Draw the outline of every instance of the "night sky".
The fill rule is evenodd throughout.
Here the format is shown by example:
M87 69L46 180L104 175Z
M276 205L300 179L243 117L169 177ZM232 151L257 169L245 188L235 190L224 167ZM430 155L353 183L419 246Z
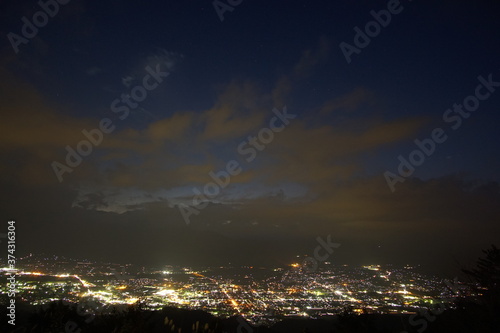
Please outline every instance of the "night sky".
M481 250L500 240L500 167L498 126L500 119L500 4L496 1L347 1L167 1L46 1L47 16L38 2L5 0L0 3L1 141L1 232L6 233L8 220L16 220L17 253L42 253L150 264L289 264L296 255L312 254L320 237L342 244L328 259L335 263L418 263L451 271L479 256Z

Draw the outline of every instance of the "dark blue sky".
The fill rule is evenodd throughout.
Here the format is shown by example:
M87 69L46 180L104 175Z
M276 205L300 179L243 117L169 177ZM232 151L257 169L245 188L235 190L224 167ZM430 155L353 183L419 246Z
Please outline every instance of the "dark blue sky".
M3 114L2 145L4 184L13 193L6 201L5 213L50 236L55 245L63 230L80 230L99 221L109 233L96 240L97 247L111 243L121 245L112 232L118 224L130 242L139 223L156 235L155 228L166 228L178 236L173 244L155 252L156 259L195 260L200 252L179 251L192 233L208 236L203 248L219 243L205 253L206 258L262 258L251 250L234 251L241 239L261 243L262 253L274 252L282 261L298 250L287 242L293 238L306 245L318 235L337 234L340 241L357 249L344 254L346 260L369 261L368 250L381 244L388 248L372 260L434 260L415 250L419 238L409 234L430 235L428 253L439 251L444 257L469 255L498 237L498 188L500 159L498 154L500 91L480 89L490 93L455 131L443 118L445 111L475 93L479 76L499 83L499 4L494 1L372 1L245 1L224 13L222 22L211 1L102 1L96 2L72 0L60 7L27 43L12 47L12 33L22 37L23 16L31 22L41 7L35 1L1 2L1 36ZM221 170L234 158L244 170L194 215L188 225L178 205L193 205L194 188L202 189L211 180L208 172ZM237 147L270 123L273 108L284 109L296 116L248 163ZM58 173L53 164L66 165L67 146L74 148L85 138L81 131L97 128L103 118L110 118L114 127L71 172ZM148 66L170 73L122 120L110 105L142 83ZM447 137L410 176L398 174L399 156L408 159L416 140L428 139L435 128L442 128ZM374 19L371 13L389 9L398 8L389 21L348 63L340 46L344 42L355 46L355 26L365 31L365 25ZM32 252L41 244L36 233L25 231ZM391 186L386 180L386 170L406 181ZM452 229L450 240L443 243L437 234ZM71 252L89 255L95 251L72 248ZM70 251L61 243L51 251ZM482 230L470 218L484 222ZM43 216L44 222L35 221L34 216Z

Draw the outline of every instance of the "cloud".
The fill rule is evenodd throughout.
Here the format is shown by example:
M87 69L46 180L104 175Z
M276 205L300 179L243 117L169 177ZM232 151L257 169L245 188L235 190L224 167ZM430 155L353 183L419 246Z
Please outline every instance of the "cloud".
M298 83L321 63L323 51L305 52L289 75L279 78L269 91L262 91L257 82L233 81L220 89L213 104L201 110L178 110L143 127L122 123L120 128L105 137L102 143L62 184L58 183L50 167L52 160L64 160L66 145L74 146L82 137L81 130L95 128L100 119L74 117L67 106L45 99L36 87L17 78L4 68L1 73L0 89L4 111L0 125L0 149L5 161L1 167L4 205L12 211L23 211L17 217L42 234L57 230L70 233L73 225L83 234L72 237L93 237L88 229L102 225L109 235L99 235L96 246L104 249L108 241L117 246L121 243L114 238L121 236L132 242L127 232L140 232L141 225L151 233L151 244L137 242L173 255L189 245L208 256L227 251L235 254L242 243L251 248L248 253L267 252L257 248L294 252L293 239L314 239L319 235L334 234L336 240L353 247L352 257L358 248L381 242L393 250L416 252L420 242L430 241L457 249L459 241L467 241L470 248L499 236L499 187L497 183L471 184L458 177L447 177L429 180L409 179L399 185L397 196L389 191L382 175L369 164L370 158L415 136L425 123L426 119L405 117L385 120L381 114L365 114L364 108L383 109L377 94L366 87L356 87L308 109L300 110L288 104L288 112L299 115L262 150L252 163L245 164L237 151L238 144L269 124L276 101L286 102ZM199 215L193 216L189 230L174 204L192 202L193 187L201 188L210 180L209 171L221 171L231 158L240 161L244 170ZM161 52L147 59L146 63L169 57L173 55ZM58 243L53 246L71 246L71 236ZM173 243L164 244L166 235L177 235ZM266 241L272 238L281 240L276 246ZM33 236L29 237L33 244L43 244ZM32 201L27 210L23 210L28 201Z
M269 108L269 98L262 94L259 94L255 85L246 82L241 84L232 81L225 89L219 97L217 102L214 107L204 112L201 120L204 128L202 140L216 140L231 139L239 137L256 129L262 124L264 117L264 112L269 112L265 107Z
M152 123L147 130L147 134L152 142L162 143L168 140L177 140L182 139L186 137L190 128L194 125L195 117L194 113L188 112L178 112L171 117L162 119Z
M306 78L316 70L318 65L327 59L330 51L330 44L325 38L321 38L316 48L305 50L298 62L290 73L281 77L278 81L271 94L274 105L280 107L287 104L287 100L297 83Z
M35 87L17 78L4 68L0 68L0 75L3 79L0 83L0 96L3 101L2 121L0 121L0 150L7 160L15 161L16 166L12 164L2 165L2 171L10 174L20 181L43 183L52 182L53 173L49 166L51 161L64 155L65 144L74 145L83 138L81 131L86 128L96 127L93 119L81 118L75 118L65 115L63 105L54 105L43 97Z
M275 87L268 92L259 90L257 83L233 81L221 89L213 106L201 111L177 111L166 117L153 120L144 130L124 127L104 137L103 142L67 177L78 183L91 182L97 194L108 188L126 192L133 188L148 191L166 190L177 187L200 187L210 181L209 172L223 169L228 159L242 160L237 151L238 144L264 127L273 115L273 91L280 90L286 95L280 86L286 79L291 85L308 76L328 53L328 44L322 41L318 49L305 51L290 75L278 80ZM362 105L377 103L373 93L365 88L356 88L343 96L339 96L311 110L294 110L301 115L272 141L251 165L247 166L242 174L232 179L231 184L218 198L226 204L250 200L259 196L266 197L269 190L289 183L306 189L305 200L324 191L321 184L348 179L364 169L359 159L362 154L373 152L412 136L422 123L420 119L399 119L390 122L354 113ZM96 127L100 119L87 119L65 116L64 107L43 99L33 86L16 80L15 84L4 84L11 101L9 118L1 124L6 128L16 128L16 132L3 130L3 150L23 155L24 164L22 174L25 181L56 179L49 165L54 160L63 161L66 145L75 146L83 137L80 131ZM145 63L137 69L143 75L143 66L166 62L172 70L182 55L160 50L146 58ZM336 114L345 110L353 114L348 119L332 124L316 123L314 119L325 114ZM234 194L243 184L255 184L254 189L261 189L250 196ZM183 192L169 200L190 200ZM81 206L87 209L103 207L102 203ZM139 204L120 199L122 207ZM130 84L138 74L133 73L125 80ZM75 203L84 202L81 193ZM31 105L38 105L36 112Z
M324 103L321 108L319 112L320 115L325 116L334 113L339 113L339 111L345 111L349 112L353 111L357 109L362 105L368 103L373 103L374 98L375 94L367 89L362 87L359 87L354 90L346 95L333 99ZM345 116L345 112L341 115Z

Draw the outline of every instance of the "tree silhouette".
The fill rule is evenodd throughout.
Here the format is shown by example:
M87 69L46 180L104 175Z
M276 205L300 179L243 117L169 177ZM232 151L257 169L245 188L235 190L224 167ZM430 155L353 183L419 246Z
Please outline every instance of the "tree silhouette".
M492 309L498 309L500 306L500 250L494 244L490 247L492 248L481 251L486 255L486 258L479 258L475 268L471 270L463 269L462 271L470 277L476 283L476 292L480 295L478 298L480 304Z

